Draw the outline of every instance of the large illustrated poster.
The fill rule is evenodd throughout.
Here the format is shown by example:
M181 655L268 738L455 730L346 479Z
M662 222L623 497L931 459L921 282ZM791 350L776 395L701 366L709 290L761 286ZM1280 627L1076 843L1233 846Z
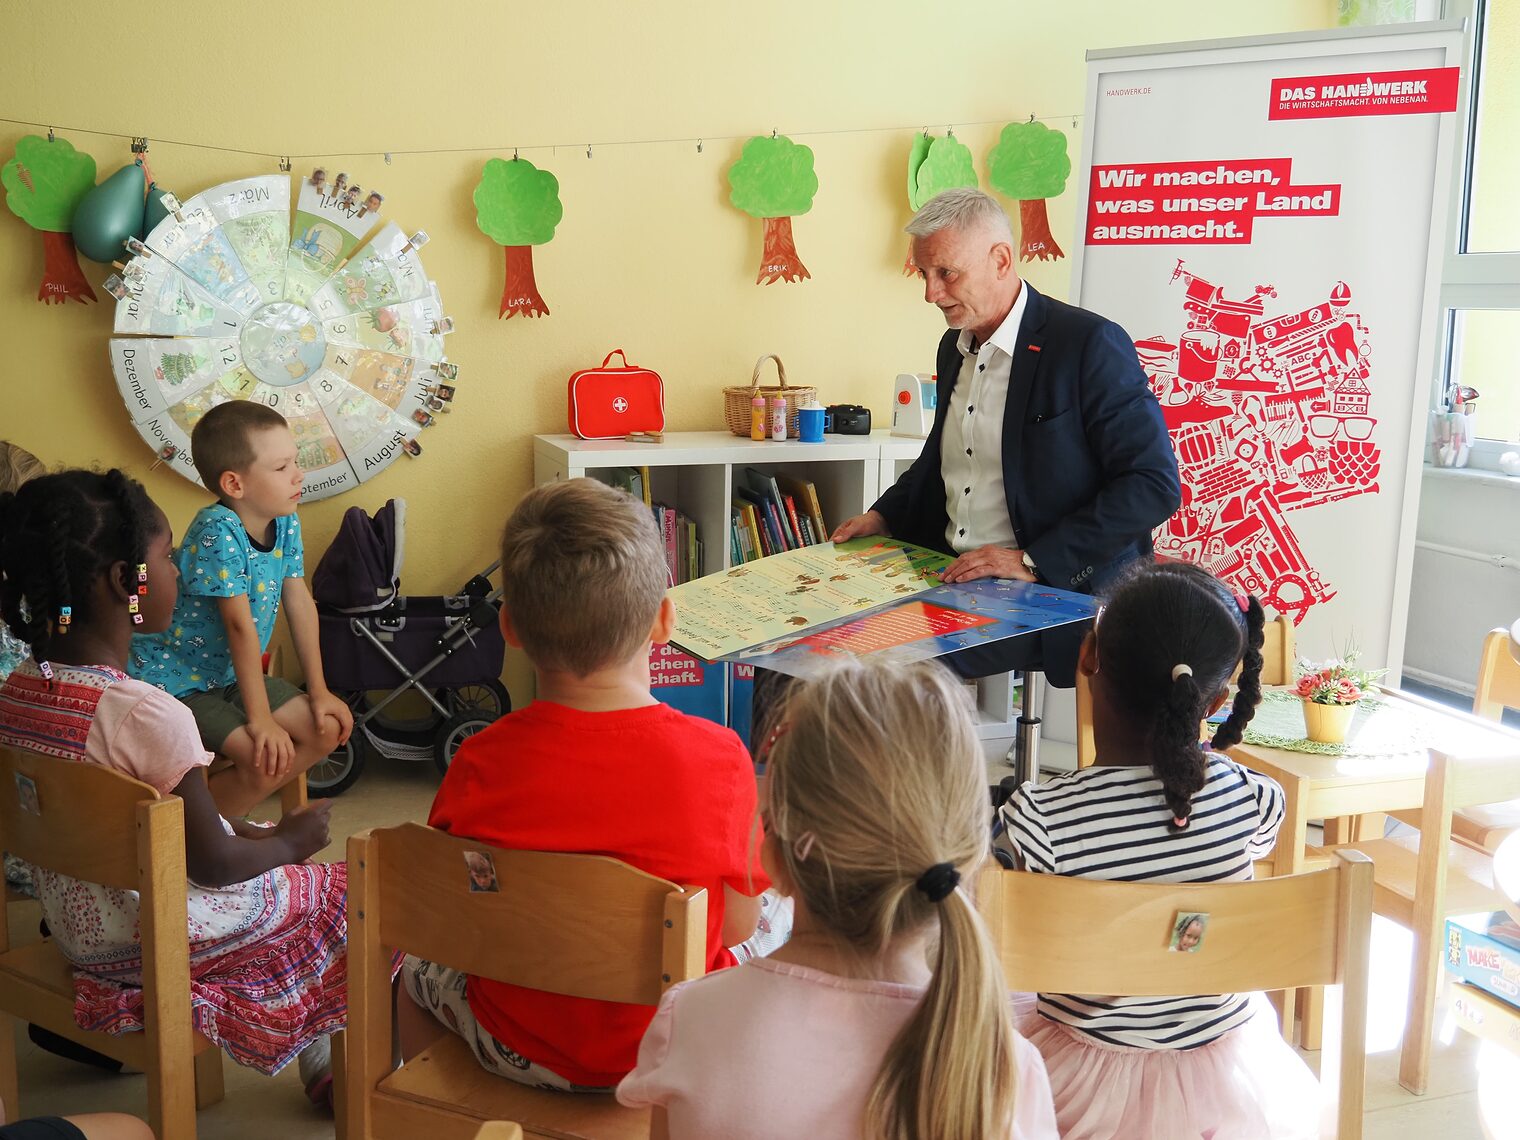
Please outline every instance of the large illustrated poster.
M669 593L676 607L676 628L672 641L708 661L922 592L938 585L938 574L953 560L947 555L886 538L860 538L841 543L823 543L766 557L674 587Z
M1183 507L1155 536L1158 553L1199 563L1297 623L1300 652L1321 658L1357 643L1368 665L1398 671L1402 656L1419 468L1436 334L1435 280L1443 233L1458 82L1459 29L1445 25L1402 25L1395 31L1225 42L1183 50L1094 53L1089 62L1088 111L1074 272L1079 303L1116 321L1131 334L1173 440L1183 484Z
M198 480L190 455L190 432L208 409L228 400L249 399L271 406L285 417L295 437L307 501L352 489L406 452L421 453L416 436L453 402L457 369L444 359L444 337L452 327L416 252L426 235L407 236L395 223L380 224L381 195L341 181L328 182L320 169L302 182L292 225L290 180L281 174L226 182L190 199L152 230L111 286L118 299L110 351L114 375L135 427L156 452L187 478Z

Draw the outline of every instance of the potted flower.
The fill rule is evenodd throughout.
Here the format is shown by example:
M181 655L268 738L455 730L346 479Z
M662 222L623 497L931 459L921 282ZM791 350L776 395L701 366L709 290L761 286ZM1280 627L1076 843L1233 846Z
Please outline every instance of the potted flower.
M1372 684L1386 670L1363 670L1355 667L1360 654L1353 649L1340 658L1318 663L1302 660L1298 661L1298 677L1295 693L1302 700L1308 740L1325 743L1341 743L1345 741L1356 706Z

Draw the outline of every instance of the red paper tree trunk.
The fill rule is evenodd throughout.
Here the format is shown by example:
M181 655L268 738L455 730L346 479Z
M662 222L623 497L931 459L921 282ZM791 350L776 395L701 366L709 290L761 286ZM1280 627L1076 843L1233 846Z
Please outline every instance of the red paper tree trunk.
M793 282L810 278L810 274L801 261L794 244L790 217L765 217L762 261L756 284L769 284L779 280Z
M1021 243L1019 256L1022 261L1062 259L1064 254L1051 234L1045 199L1020 200Z
M505 279L499 317L506 318L519 314L531 317L549 315L549 309L540 294L535 281L532 258L532 246L504 246L505 264Z
M40 231L43 239L45 259L44 277L37 296L38 301L48 304L62 304L71 299L81 302L98 300L82 272L72 237L68 232Z

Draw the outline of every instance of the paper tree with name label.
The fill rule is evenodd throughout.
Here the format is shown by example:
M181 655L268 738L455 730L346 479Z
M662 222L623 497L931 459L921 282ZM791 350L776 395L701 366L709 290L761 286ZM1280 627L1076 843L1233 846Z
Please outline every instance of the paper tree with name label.
M81 271L70 229L75 208L95 184L96 164L90 155L77 152L68 141L27 134L18 141L15 155L0 172L9 210L43 235L44 276L36 299L45 303L64 303L71 298L82 303L98 299Z
M532 246L549 242L563 216L556 177L525 160L488 159L473 196L477 212L477 227L505 250L505 278L499 316L505 319L520 313L531 318L549 314L550 310L540 294L533 273Z
M1050 231L1045 199L1059 196L1064 191L1071 169L1066 136L1038 122L1019 122L1006 125L987 159L989 185L1005 196L1019 200L1021 237L1019 255L1021 261L1062 259L1064 255Z
M978 180L971 151L950 134L942 138L933 138L926 133L920 133L914 140L909 157L907 177L909 203L913 211L917 211L932 198L945 190L977 186ZM914 276L918 269L913 260L911 239L903 270L905 276Z
M754 136L745 143L741 156L728 170L731 204L764 222L762 261L755 283L767 285L779 280L798 282L811 276L799 257L792 236L791 218L809 211L818 188L811 149L784 136Z

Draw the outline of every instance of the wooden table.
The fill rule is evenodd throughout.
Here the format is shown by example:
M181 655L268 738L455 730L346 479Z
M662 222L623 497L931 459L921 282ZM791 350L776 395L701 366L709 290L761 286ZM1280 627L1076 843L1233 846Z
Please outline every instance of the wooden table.
M1335 756L1292 751L1243 742L1228 751L1241 764L1276 780L1285 792L1285 817L1270 862L1273 875L1297 873L1305 869L1306 830L1310 819L1332 820L1420 808L1429 753L1423 745L1397 755ZM1431 745L1453 756L1479 756L1498 751L1513 751L1520 734L1489 721L1393 689L1378 694L1381 698L1417 718Z
M1359 837L1355 821L1369 818L1381 821L1383 813L1416 809L1422 805L1429 746L1455 756L1480 756L1497 751L1513 752L1520 733L1460 711L1396 690L1384 690L1378 695L1417 719L1427 741L1402 754L1338 756L1299 752L1243 742L1228 751L1241 764L1276 780L1285 793L1285 814L1272 855L1266 860L1273 876L1300 873L1306 869L1306 831L1312 818L1326 821L1327 842L1353 842ZM1297 1008L1302 1019L1301 1042L1305 1048L1318 1049L1321 1034L1319 1001L1286 995L1280 1008L1285 1036L1293 1040L1293 1018L1288 1011Z

